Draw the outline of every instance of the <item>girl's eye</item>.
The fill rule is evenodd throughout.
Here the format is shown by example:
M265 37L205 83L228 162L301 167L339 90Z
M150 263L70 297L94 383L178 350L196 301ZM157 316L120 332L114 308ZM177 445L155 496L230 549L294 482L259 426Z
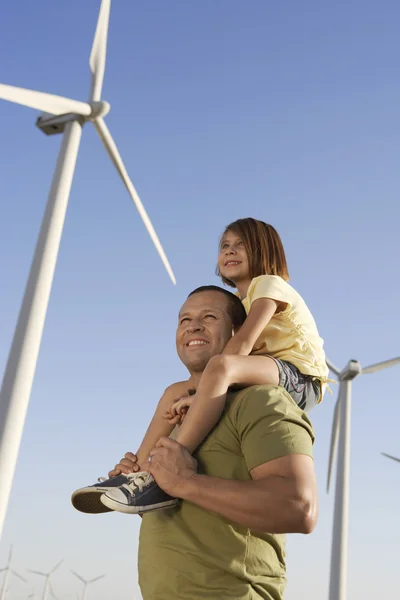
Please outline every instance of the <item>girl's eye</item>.
M243 246L243 241L239 241L238 244L238 246Z
M229 246L228 245L227 243L223 243L221 246L221 249L225 249Z

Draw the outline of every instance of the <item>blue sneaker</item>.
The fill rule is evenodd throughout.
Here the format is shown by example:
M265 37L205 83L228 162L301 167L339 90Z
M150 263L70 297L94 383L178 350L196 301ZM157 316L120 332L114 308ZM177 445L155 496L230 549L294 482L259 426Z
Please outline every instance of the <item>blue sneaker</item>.
M109 512L112 510L105 506L100 499L102 494L113 489L118 488L129 481L128 476L121 474L110 479L103 478L99 478L97 483L77 490L71 495L71 501L74 508L83 513L94 514Z
M113 488L104 493L99 500L108 508L115 511L131 514L137 514L159 509L175 506L180 500L170 496L163 491L157 484L151 474L143 471L127 475L128 481L124 483L117 489Z

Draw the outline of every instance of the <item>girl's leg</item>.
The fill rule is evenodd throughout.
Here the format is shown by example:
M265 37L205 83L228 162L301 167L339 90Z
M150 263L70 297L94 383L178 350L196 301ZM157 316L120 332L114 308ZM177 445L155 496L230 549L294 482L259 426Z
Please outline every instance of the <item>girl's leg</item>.
M264 356L219 355L212 358L204 371L195 395L194 401L186 415L178 434L176 440L191 453L198 447L218 421L222 414L225 405L228 388L234 384L244 387L255 385L279 385L279 371L276 362L271 358Z
M151 451L161 437L168 437L172 432L175 426L170 424L163 416L173 402L183 396L188 394L188 382L178 382L168 387L165 391L158 404L154 415L136 454L137 458L138 470L145 470L147 460Z

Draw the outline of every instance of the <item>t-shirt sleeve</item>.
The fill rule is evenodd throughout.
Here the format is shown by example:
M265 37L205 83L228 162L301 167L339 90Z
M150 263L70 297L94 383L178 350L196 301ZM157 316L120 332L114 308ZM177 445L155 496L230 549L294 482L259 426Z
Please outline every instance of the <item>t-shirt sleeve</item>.
M291 292L290 294L291 289L289 285L281 278L277 276L264 275L259 277L254 283L254 287L252 291L250 299L251 303L260 298L268 298L285 304L290 307L292 303Z
M313 457L314 430L308 416L298 407L289 395L282 387L274 386L253 386L241 392L235 400L235 424L248 471L266 462L292 454L301 454Z

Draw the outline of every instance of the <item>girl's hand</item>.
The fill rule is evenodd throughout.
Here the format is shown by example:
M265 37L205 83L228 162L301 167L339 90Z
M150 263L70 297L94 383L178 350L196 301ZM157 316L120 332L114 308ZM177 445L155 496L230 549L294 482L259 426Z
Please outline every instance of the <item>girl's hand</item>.
M183 419L193 402L195 396L193 395L191 396L183 397L172 404L170 408L171 413L173 416L178 415Z
M168 411L164 414L164 418L167 419L170 424L181 424L183 421L187 412L192 404L194 396L187 396L189 397L184 397L172 403Z
M140 467L137 463L137 456L131 452L127 452L117 465L107 474L111 478L121 474L127 474L140 471Z

